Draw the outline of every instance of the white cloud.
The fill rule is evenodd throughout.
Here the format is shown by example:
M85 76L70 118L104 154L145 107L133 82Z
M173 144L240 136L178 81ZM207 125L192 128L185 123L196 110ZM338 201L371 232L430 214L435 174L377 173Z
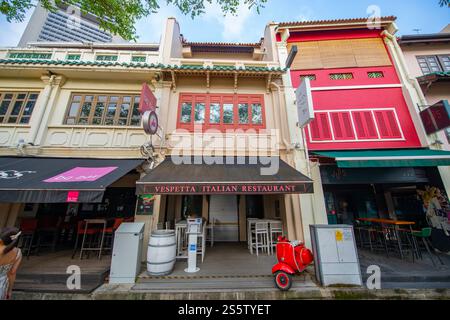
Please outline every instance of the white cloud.
M314 14L312 8L308 6L301 6L297 9L299 13L297 16L296 21L303 21L314 20Z
M246 24L249 20L254 14L253 10L248 8L248 5L241 3L239 6L235 15L230 14L224 15L219 5L215 3L205 5L205 14L201 18L207 21L218 22L221 26L223 28L222 33L222 38L226 41L240 41L242 38L242 32Z
M180 15L177 8L173 6L161 6L157 13L154 13L138 21L136 25L136 32L139 37L137 42L147 42L156 43L160 41L161 35L163 31L168 17L174 17L178 19Z

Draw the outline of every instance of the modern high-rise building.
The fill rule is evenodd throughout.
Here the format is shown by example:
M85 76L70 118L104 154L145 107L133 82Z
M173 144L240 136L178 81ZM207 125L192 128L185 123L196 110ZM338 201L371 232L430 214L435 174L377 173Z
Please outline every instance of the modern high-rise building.
M91 14L81 14L78 8L65 5L58 5L59 9L55 12L49 11L40 6L36 7L24 32L18 45L20 47L25 47L28 43L37 42L97 42L108 43L125 42L125 40L119 36L113 35L101 29L99 25L99 17Z

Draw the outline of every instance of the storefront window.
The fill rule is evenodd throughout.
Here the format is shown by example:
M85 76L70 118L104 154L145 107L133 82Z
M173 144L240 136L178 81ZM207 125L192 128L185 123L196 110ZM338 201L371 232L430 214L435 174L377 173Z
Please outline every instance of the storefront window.
M82 94L74 94L71 99L68 110L65 123L75 125L109 125L132 126L136 126L140 125L141 116L138 110L140 98L139 96L125 95L116 95L110 96L106 95Z
M38 93L25 93L0 93L0 123L19 124L28 124L32 113L36 103L38 97Z

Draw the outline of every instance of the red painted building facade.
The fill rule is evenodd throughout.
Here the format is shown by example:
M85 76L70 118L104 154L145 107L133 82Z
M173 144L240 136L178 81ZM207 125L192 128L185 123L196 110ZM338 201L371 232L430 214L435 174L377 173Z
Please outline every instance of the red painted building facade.
M310 78L314 105L315 119L304 129L309 150L345 150L407 148L420 148L421 144L402 91L401 84L390 54L384 44L380 30L355 29L348 30L314 31L301 32L291 31L287 44L300 44L298 63L294 63L291 72L292 84L294 88L298 87L304 77ZM302 48L311 48L319 53L318 57L324 66L320 68L314 65L303 67L308 61L302 61ZM371 50L372 45L377 48L376 55L385 54L384 59L374 58L371 66L369 53L358 55L357 50ZM326 45L315 50L315 45L327 44Z
M376 28L367 24L367 19L348 19L278 23L277 34L279 58L284 61L295 45L298 51L290 66L290 78L285 87L293 87L286 90L287 105L294 104L295 97L294 90L299 87L304 78L310 78L314 113L314 119L306 126L301 129L291 124L291 137L299 148L297 155L297 166L309 173L315 182L321 185L311 199L302 200L302 215L311 215L310 221L315 222L325 210L329 224L353 224L357 218L386 218L416 221L418 227L427 225L417 192L429 185L444 189L438 167L417 162L405 165L397 160L405 154L427 152L428 145L418 114L419 100L414 92L414 84L410 81L393 35L397 30L394 17L383 17ZM378 159L387 161L375 165L363 162L368 159ZM311 200L312 206L306 204Z

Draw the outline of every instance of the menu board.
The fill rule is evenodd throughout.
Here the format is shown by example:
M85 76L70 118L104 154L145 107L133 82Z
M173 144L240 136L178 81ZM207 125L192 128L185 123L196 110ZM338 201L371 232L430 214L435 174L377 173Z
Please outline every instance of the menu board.
M146 194L144 195L139 195L138 197L137 210L136 214L139 215L153 215L153 209L154 205L155 195L150 194Z

